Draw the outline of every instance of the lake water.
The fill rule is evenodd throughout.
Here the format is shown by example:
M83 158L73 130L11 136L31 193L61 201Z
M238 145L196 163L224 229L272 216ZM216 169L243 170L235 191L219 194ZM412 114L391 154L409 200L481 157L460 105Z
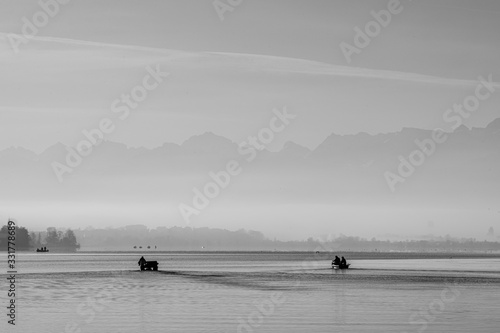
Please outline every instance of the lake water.
M500 332L500 259L405 259L389 260L384 258L365 260L353 259L351 269L343 271L329 269L331 258L308 253L146 253L146 259L160 261L159 272L139 272L137 264L140 254L111 253L107 254L52 254L20 253L17 258L17 274L16 326L8 325L6 315L8 302L6 283L0 298L3 310L0 332L95 332L308 332ZM6 281L7 274L1 274L2 281Z

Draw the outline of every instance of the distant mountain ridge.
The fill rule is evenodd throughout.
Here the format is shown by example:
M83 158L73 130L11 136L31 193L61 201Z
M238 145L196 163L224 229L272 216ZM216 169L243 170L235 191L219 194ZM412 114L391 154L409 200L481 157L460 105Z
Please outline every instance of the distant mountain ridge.
M206 133L192 137L181 144L166 143L153 149L131 148L117 142L106 142L94 148L92 153L82 158L81 163L65 174L62 184L58 181L53 168L53 162L65 163L69 148L59 142L38 155L23 148L11 148L0 151L0 186L5 189L0 196L3 214L30 212L34 216L23 224L42 223L53 225L52 220L71 220L69 227L107 223L143 223L148 218L153 224L186 225L179 211L179 204L193 205L196 191L203 192L206 185L213 181L213 175L225 172L228 162L237 161L241 171L213 196L206 208L192 218L195 223L220 223L225 229L233 225L243 228L255 227L269 234L282 234L294 231L287 223L299 223L304 228L313 225L324 233L341 231L345 234L359 232L354 221L377 219L377 226L386 224L396 228L404 219L405 225L416 226L415 233L430 233L427 222L446 213L447 229L442 228L441 234L447 234L454 223L470 224L470 231L458 237L468 236L476 230L486 230L498 220L500 196L500 119L483 128L459 128L452 133L446 133L446 142L429 146L433 131L405 128L396 133L343 135L332 134L313 150L288 141L280 151L256 150L256 158L250 161L238 152L238 144L222 136ZM386 177L388 173L400 178L392 191ZM373 234L393 232L388 230L376 230ZM472 222L467 214L477 211ZM425 143L427 148L420 148L416 142ZM409 164L411 160L417 160L415 167Z
M292 141L288 141L279 152L295 153L299 155L307 155L311 153L320 154L325 150L333 150L340 149L339 153L342 153L341 148L350 145L349 149L369 149L374 146L386 144L389 146L396 144L392 141L398 141L402 146L406 140L429 137L433 131L430 130L411 128L404 128L398 132L374 134L369 134L362 132L356 134L342 135L338 135L333 133L315 148L311 150L303 146ZM110 141L105 141L106 145L115 145L116 151L125 152L134 152L162 151L174 154L197 153L218 153L222 151L226 152L237 151L238 144L225 137L210 132L206 132L202 134L192 136L179 145L174 143L165 142L162 146L150 149L141 147L137 148L129 148L126 144ZM47 148L42 153L37 154L28 149L19 146L7 148L0 151L0 158L14 158L21 157L29 160L33 160L40 156L48 156L57 155L66 149L67 146L59 142ZM495 133L500 130L500 118L496 118L484 128L474 128L470 129L463 125L457 128L452 134L487 131Z

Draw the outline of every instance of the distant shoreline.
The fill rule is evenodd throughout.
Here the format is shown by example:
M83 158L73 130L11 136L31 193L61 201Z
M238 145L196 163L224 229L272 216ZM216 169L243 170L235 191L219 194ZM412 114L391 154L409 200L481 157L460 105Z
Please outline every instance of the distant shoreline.
M338 255L345 256L348 260L395 259L467 259L500 258L500 253L483 253L439 252L435 253L421 252L362 252L358 251L352 252L348 251L326 252L314 253L316 252L294 251L156 251L152 250L140 251L126 251L122 250L108 251L92 251L65 252L41 253L39 255L75 254L90 255L114 255L119 254L128 255L149 256L169 254L182 254L205 255L229 254L240 255L250 254L255 255L259 254L267 256L270 255L282 255L287 258L292 259L294 255L301 259L321 260ZM36 253L34 252L23 252L26 253Z

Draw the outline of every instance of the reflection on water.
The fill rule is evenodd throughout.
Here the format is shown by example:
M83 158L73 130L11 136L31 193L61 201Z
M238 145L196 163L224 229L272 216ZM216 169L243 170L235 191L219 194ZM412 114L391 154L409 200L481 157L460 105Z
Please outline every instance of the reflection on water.
M160 261L160 272L140 272L137 268L137 255L38 255L26 254L20 256L17 332L280 332L497 332L500 325L499 313L500 261L496 259L439 261L391 260L354 261L352 271L334 271L328 268L329 261L313 261L303 266L305 256L292 261L287 255L237 254L197 255L191 254L154 254L145 258ZM4 320L0 325L3 333L6 324Z

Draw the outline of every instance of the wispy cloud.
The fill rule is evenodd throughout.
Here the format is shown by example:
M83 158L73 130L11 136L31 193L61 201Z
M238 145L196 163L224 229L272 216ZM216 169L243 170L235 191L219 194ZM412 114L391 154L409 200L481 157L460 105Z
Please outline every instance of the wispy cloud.
M467 80L425 75L414 73L336 65L320 62L300 59L265 55L237 53L211 52L203 52L199 53L168 49L119 44L96 42L92 41L44 36L37 36L32 39L39 42L64 44L70 46L86 46L91 48L128 50L160 55L167 55L171 61L179 60L184 65L192 65L198 67L202 64L213 65L217 68L231 67L243 70L289 73L295 74L318 75L373 79L404 81L417 83L456 86L473 86L477 85L477 80ZM8 44L6 32L0 32L0 39L4 39ZM500 82L493 82L494 87L500 87Z

